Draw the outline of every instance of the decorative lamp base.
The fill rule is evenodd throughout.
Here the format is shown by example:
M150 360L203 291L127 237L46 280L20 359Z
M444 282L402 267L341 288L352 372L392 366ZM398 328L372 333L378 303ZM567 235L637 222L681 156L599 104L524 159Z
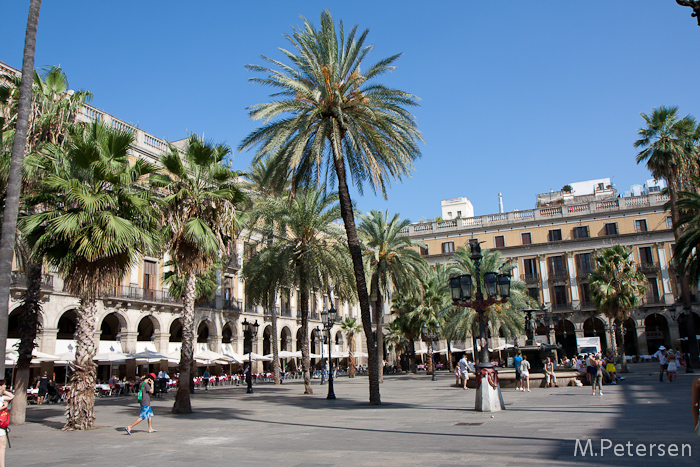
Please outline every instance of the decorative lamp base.
M493 412L505 410L505 406L500 387L501 386L497 384L495 388L488 382L488 376L482 376L479 386L476 391L475 410L482 412Z

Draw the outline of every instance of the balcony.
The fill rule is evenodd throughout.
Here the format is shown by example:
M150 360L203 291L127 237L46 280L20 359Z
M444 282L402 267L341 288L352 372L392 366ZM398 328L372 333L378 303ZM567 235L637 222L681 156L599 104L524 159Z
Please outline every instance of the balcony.
M320 316L319 312L310 312L309 315L309 319L316 320L320 320Z
M245 312L248 313L253 314L257 313L257 309L256 305L250 304L251 303L246 303L245 306Z
M521 274L521 278L524 282L529 283L540 283L540 278L539 274L535 273L524 273L526 274Z
M224 299L223 301L222 308L223 311L229 311L240 312L242 309L242 302L239 300Z
M660 296L648 295L646 295L642 300L642 305L645 306L650 306L657 305L662 303L662 300Z
M551 306L551 310L552 312L561 311L571 311L572 309L572 304L570 303L563 303L559 304L552 304Z
M281 310L281 316L284 317L292 317L292 309L288 307L282 307Z
M266 316L271 316L274 311L275 316L279 316L280 314L280 307L274 306L276 307L269 307L264 309L263 311L263 315Z
M180 301L172 297L168 291L145 289L141 287L127 286L118 286L110 289L105 295L106 298L112 298L134 300L146 301L162 303L175 303Z
M554 271L550 271L548 278L551 281L561 280L565 280L569 279L568 271L564 270L556 270Z
M659 265L658 263L650 262L645 262L637 265L637 267L638 271L643 273L644 274L649 274L658 273L659 269Z
M11 271L11 278L10 287L22 288L26 289L27 285L26 275L20 271ZM53 278L53 274L43 274L41 284L41 290L48 291L54 291Z
M588 277L593 271L591 268L587 268L583 269L583 268L577 270L577 275L576 277L580 279L584 279Z
M595 310L595 305L590 301L581 301L578 308L578 311L588 311Z

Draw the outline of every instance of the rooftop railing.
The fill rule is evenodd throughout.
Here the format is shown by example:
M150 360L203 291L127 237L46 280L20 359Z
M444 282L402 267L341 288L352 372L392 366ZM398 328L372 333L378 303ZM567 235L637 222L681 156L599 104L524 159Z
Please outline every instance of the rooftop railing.
M486 227L520 223L528 221L545 220L572 217L605 212L618 211L643 207L656 206L661 207L669 200L668 196L655 193L649 195L598 200L593 199L587 203L565 204L554 206L546 206L530 210L517 211L441 221L411 224L400 233L409 236L437 232L458 230L481 229Z

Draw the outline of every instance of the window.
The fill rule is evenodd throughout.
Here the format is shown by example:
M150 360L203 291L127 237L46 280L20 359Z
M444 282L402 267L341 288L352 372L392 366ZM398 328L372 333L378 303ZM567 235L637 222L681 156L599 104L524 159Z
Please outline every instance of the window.
M604 188L604 183L598 183L597 188L599 190L603 190Z
M529 233L521 233L521 241L522 245L527 245L532 243L531 237L531 233L527 232Z
M666 219L666 227L669 229L673 229L673 223L672 218L671 216L667 216Z
M638 219L640 220L635 220L635 231L638 232L646 232L647 230L647 224L645 219Z
M590 288L588 283L582 283L579 285L580 295L580 301L582 305L587 305L591 304L591 301Z
M589 236L589 231L588 226L578 226L573 228L573 235L574 239L579 239L588 238Z
M652 277L653 278L646 278L649 286L647 290L645 300L646 298L647 303L659 303L660 299L658 285L656 278Z
M653 256L652 252L651 247L639 247L639 253L640 263L643 268L653 266L654 261L653 260Z
M549 274L552 279L564 279L567 277L566 270L564 263L564 256L558 255L560 256L551 256L548 258L549 266Z
M538 281L537 270L537 258L528 258L523 260L524 276L524 280L527 282L531 282Z
M246 259L249 259L256 254L256 244L254 243L248 242L244 242L244 255Z
M566 288L568 287L561 285L553 287L553 304L556 306L564 307L568 305L567 295Z
M605 234L606 236L617 235L618 233L617 227L617 223L606 223L605 226Z
M157 266L157 262L148 260L145 260L144 263L143 286L144 292L146 294L146 298L153 298L156 286Z
M428 256L429 254L429 246L427 245L424 246L426 247L421 246L420 248L420 252L421 256Z
M462 214L462 213L461 211L457 211L457 217L460 218Z
M560 241L562 240L561 229L552 229L554 230L549 230L548 235L548 240L549 242Z
M582 253L576 255L575 258L577 270L579 273L579 277L584 277L592 272L591 255L590 253Z
M442 245L442 252L443 254L447 253L451 253L455 251L454 246L454 242L450 241L452 242L443 242Z
M496 248L500 248L505 247L505 243L504 236L496 236L495 239L495 246Z
M447 217L450 218L452 217L452 212L450 211L447 212Z
M527 292L529 297L533 298L534 300L539 301L540 299L539 288L535 287L529 287Z
M660 192L661 190L659 186L650 186L648 189L649 193Z

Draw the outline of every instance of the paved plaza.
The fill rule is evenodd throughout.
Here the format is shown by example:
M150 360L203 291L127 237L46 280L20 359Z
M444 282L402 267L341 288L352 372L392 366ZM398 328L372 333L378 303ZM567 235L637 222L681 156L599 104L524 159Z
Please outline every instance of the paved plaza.
M62 432L63 405L29 406L27 425L13 427L7 466L86 465L136 466L235 465L319 466L324 465L388 466L423 465L465 465L469 464L521 466L526 465L697 465L700 461L700 439L692 434L689 404L692 375L680 374L676 383L658 383L657 364L631 364L632 372L622 384L604 386L604 396L591 396L590 386L535 389L530 393L505 389L503 395L508 410L492 414L474 412L474 389L464 390L454 387L454 378L444 371L435 383L424 375L389 375L381 387L383 406L369 407L367 377L341 378L335 384L336 400L326 400L327 387L314 380L314 396L302 396L303 388L298 380L276 387L271 384L256 385L254 395L245 394L245 387L217 387L207 392L199 390L193 397L194 415L170 415L174 392L153 401L155 433L149 435L144 421L128 436L123 429L139 415L136 396L97 399L97 428L88 432ZM659 456L658 444L678 444L678 457ZM591 438L591 446L584 457L580 451L574 456L578 438L582 449ZM644 444L647 456L636 455L637 446ZM615 456L615 444L622 445L623 456ZM610 447L601 451L601 439L609 441ZM653 457L649 457L649 444L656 444ZM681 445L688 445L682 458Z

